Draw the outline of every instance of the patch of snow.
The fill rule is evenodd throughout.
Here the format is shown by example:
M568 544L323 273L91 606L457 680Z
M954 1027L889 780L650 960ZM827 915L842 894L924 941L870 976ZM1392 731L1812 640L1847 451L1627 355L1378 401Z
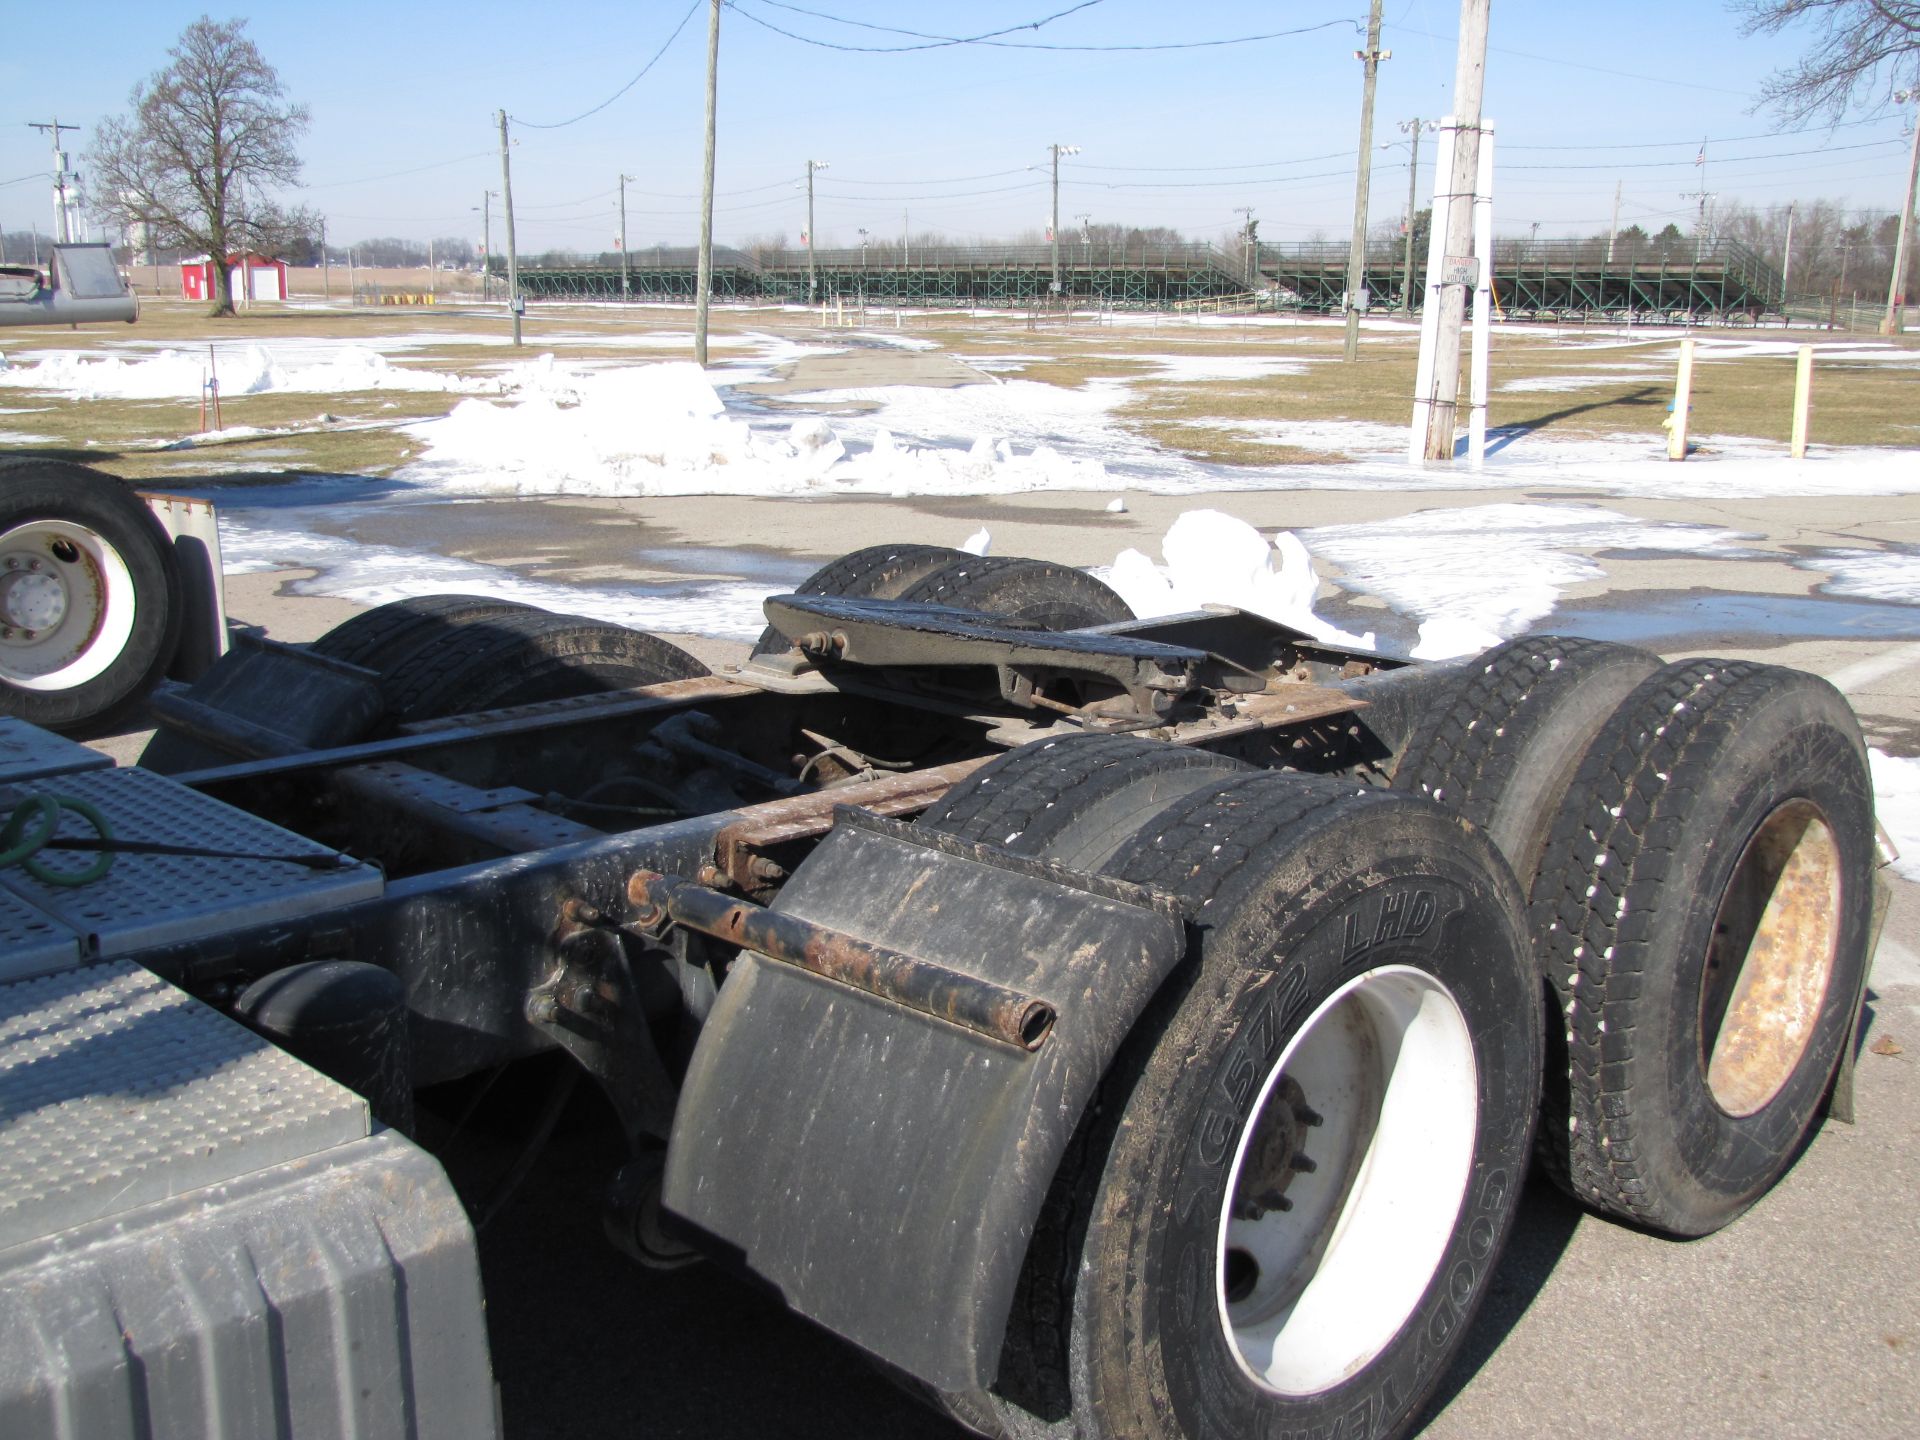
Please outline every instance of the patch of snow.
M1823 571L1831 577L1823 588L1828 592L1897 603L1920 605L1920 554L1905 551L1842 550L1821 552L1799 557L1794 562L1802 568Z
M1247 380L1303 374L1313 361L1303 357L1154 354L1121 354L1112 358L1150 362L1155 368L1147 377L1156 380L1181 383Z
M1892 837L1901 857L1894 866L1895 872L1910 880L1920 881L1920 759L1890 756L1882 750L1869 748L1869 755L1877 819Z
M991 542L990 531L984 526L965 539L957 548L967 553L977 556L988 555Z
M283 365L270 348L248 345L217 349L212 357L196 351L165 350L148 358L122 358L118 354L92 357L74 352L52 352L31 363L9 364L0 369L0 386L60 392L77 399L195 399L212 376L224 398L263 393L331 393L373 391L477 392L502 388L498 382L394 365L377 349L349 345L305 364Z
M765 624L761 601L790 587L740 581L689 581L669 584L620 586L551 583L528 579L504 568L456 558L257 524L223 512L219 519L225 572L239 574L296 566L321 572L292 584L296 593L333 595L370 606L416 595L450 593L487 595L646 630L694 633L741 640L757 638Z
M850 337L861 342L912 351L928 351L940 349L939 342L927 338L896 332L860 331Z
M1317 527L1304 533L1305 544L1316 557L1340 566L1346 587L1374 595L1399 612L1423 621L1419 658L1437 658L1473 652L1518 633L1552 611L1565 587L1605 577L1605 568L1582 552L1645 548L1697 555L1736 553L1750 536L1714 527L1644 521L1595 505L1533 503L1427 510L1385 521ZM1424 622L1446 621L1429 629Z

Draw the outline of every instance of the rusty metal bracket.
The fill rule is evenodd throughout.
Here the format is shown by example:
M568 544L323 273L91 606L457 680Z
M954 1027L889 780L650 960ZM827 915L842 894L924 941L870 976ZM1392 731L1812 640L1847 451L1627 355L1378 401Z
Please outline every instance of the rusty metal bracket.
M744 818L727 825L714 837L714 866L722 880L747 893L764 889L785 875L767 853L780 845L821 836L832 828L836 808L850 804L881 816L896 817L918 813L991 759L985 756L916 771L905 772L758 805Z
M638 911L633 923L644 931L664 917L678 924L1028 1052L1038 1050L1045 1042L1057 1018L1053 1005L1036 997L785 914L658 872L641 870L629 880L629 897Z
M631 1144L647 1138L663 1142L670 1133L678 1090L656 1045L634 985L626 938L616 931L604 930L602 946L568 945L568 960L526 995L525 1020L564 1049L599 1082L613 1106Z

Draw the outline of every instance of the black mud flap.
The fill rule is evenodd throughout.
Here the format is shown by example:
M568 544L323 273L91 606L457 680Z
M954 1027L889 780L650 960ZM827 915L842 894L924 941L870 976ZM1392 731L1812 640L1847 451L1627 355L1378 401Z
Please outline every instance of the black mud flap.
M1058 1020L1037 1048L1027 1050L756 953L744 953L728 975L692 1060L675 1119L665 1177L664 1204L777 1288L793 1308L912 1375L947 1390L986 1386L993 1379L1017 1277L1046 1191L1082 1112L1128 1030L1185 950L1185 926L1172 901L1151 892L856 813L844 817L785 887L773 909L1049 1002Z

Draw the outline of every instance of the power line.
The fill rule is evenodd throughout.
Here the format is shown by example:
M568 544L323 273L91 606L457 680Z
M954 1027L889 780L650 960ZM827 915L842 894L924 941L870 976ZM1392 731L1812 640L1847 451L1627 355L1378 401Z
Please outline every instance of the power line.
M1354 166L1350 164L1343 169L1291 176L1197 182L1112 182L1086 181L1080 183L1112 191L1180 189L1189 188L1218 189L1240 186L1263 186L1278 187L1304 181L1328 178L1348 177L1354 175Z
M562 202L548 202L540 204L523 204L516 207L518 211L564 209L602 199L615 194L615 187L608 187L585 196Z
M1502 144L1502 150L1551 151L1603 151L1634 150L1683 146L1697 148L1702 142L1689 138L1666 142L1644 142L1614 145L1590 145ZM1831 126L1766 132L1740 136L1707 136L1705 144L1727 144L1816 133L1820 130L1837 130L1882 123L1882 116L1869 119L1841 122Z
M1246 164L1211 166L1186 165L1176 166L1113 166L1078 163L1071 167L1076 170L1090 170L1133 173L1198 173L1212 171L1238 171L1273 168L1343 158L1346 152L1342 151L1292 159Z
M1021 166L1005 170L960 177L952 177L935 180L866 180L850 177L840 177L837 183L846 184L877 185L889 186L919 184L937 184L968 183L978 180L1000 178L1010 175L1025 173L1036 168L1032 166Z
M861 46L823 40L788 30L742 8L739 0L724 0L726 6L744 19L787 38L819 48L858 53L898 53L966 45L1062 52L1142 52L1175 51L1232 46L1290 37L1345 25L1359 32L1360 27L1350 19L1333 20L1287 30L1213 40L1182 42L1103 44L1070 44L991 38L1022 29L1033 29L1100 1L1091 0L1035 22L973 37L921 36L925 43L899 46ZM878 29L888 29L796 7L776 0L753 0L758 3L839 23ZM915 36L922 33L902 30L893 32Z
M301 185L302 190L315 190L346 187L413 175L443 168L477 159L490 157L493 151L483 151L406 169L369 176L358 179Z
M1697 160L1682 159L1669 161L1579 164L1527 164L1503 166L1504 170L1547 170L1558 171L1581 170L1622 170L1691 167L1697 164ZM1735 164L1751 161L1833 154L1857 150L1882 148L1903 143L1895 138L1852 145L1717 158L1715 164Z
M1682 80L1667 76L1654 76L1572 61L1560 57L1542 55L1489 45L1491 52L1544 64L1555 65L1616 77L1749 98L1752 92ZM1457 43L1458 37L1400 25L1406 33L1445 43Z
M916 45L883 47L841 46L796 35L789 36L807 43L842 49L876 53L896 53L971 44L987 44L998 38L1024 30L1037 30L1054 21L1100 4L1105 0L1082 0L1068 8L1033 21L1024 22L969 37L946 37L856 20L773 0L760 0L773 8L862 29L907 36L930 43ZM750 15L727 0L728 7L769 29L777 28Z
M567 120L549 123L530 122L514 115L513 120L524 128L550 130L568 127L595 114L611 105L634 87L664 55L678 37L703 1L693 0L679 23L661 46L633 78L601 103Z

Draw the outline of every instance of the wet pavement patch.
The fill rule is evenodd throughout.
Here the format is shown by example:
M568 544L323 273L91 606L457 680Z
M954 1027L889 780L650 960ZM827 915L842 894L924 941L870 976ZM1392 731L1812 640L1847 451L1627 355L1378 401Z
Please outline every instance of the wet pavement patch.
M1920 606L1813 596L1763 595L1708 590L1632 592L1620 595L1617 603L1593 601L1560 607L1530 627L1530 633L1578 635L1659 649L1737 643L1745 647L1818 639L1895 641L1920 638Z

